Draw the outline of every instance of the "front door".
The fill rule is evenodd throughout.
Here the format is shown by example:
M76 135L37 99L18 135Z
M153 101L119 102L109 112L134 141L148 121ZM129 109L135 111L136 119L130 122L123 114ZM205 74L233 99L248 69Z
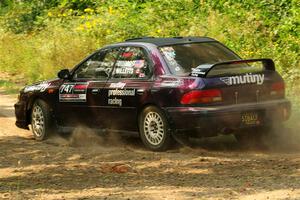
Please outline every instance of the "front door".
M103 104L104 100L101 94L101 90L105 85L112 71L116 56L110 58L111 55L114 54L112 49L104 49L95 53L89 57L77 66L74 71L70 80L66 80L61 86L59 92L58 114L59 122L61 125L69 127L80 126L80 125L92 127L97 126L101 127L102 124L98 124L94 117L101 117L98 112L97 115L94 110L96 106Z

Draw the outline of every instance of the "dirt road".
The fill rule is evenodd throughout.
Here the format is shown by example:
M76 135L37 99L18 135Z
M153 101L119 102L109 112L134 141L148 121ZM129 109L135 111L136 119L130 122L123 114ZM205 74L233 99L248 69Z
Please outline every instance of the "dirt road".
M238 145L232 136L210 139L205 139L197 141L198 146L192 149L184 147L162 153L148 152L137 139L123 139L113 136L106 138L87 133L85 129L80 129L67 139L55 136L44 142L38 142L33 139L29 131L19 129L14 126L13 104L15 99L0 93L0 199L300 199L300 140L295 136L297 131L294 126L284 138L273 142L269 150L247 150Z

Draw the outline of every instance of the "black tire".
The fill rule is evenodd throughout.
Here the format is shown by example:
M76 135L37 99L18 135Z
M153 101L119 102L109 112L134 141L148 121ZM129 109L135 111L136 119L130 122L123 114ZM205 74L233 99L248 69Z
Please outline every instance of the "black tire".
M47 103L42 100L38 99L34 103L32 107L31 114L31 128L33 135L36 140L41 141L47 139L55 130L53 121L51 115L50 108Z
M139 118L139 127L140 137L145 146L153 151L164 151L170 148L172 143L174 142L173 138L172 138L168 120L167 119L164 113L158 108L154 106L148 106L140 113Z

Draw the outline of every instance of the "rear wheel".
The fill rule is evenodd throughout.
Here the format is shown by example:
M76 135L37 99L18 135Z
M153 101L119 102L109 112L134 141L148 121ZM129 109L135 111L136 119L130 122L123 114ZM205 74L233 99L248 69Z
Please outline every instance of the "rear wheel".
M144 109L141 113L139 117L139 124L140 136L145 146L150 149L154 151L162 151L167 150L170 146L173 140L169 129L169 124L166 118L164 113L158 108L154 106L149 106Z
M33 135L35 139L40 141L46 139L54 130L53 121L51 120L51 116L50 109L48 105L48 104L41 100L36 100L34 104L33 105L31 115L31 126Z

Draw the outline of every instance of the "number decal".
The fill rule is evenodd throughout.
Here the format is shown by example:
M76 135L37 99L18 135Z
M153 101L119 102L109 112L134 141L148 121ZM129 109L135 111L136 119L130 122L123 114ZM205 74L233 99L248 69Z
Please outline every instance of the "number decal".
M89 83L66 83L62 85L61 86L59 90L59 101L62 102L86 102L86 95L88 84Z
M65 84L61 86L60 90L60 94L68 94L72 93L73 90L75 85L67 84Z

